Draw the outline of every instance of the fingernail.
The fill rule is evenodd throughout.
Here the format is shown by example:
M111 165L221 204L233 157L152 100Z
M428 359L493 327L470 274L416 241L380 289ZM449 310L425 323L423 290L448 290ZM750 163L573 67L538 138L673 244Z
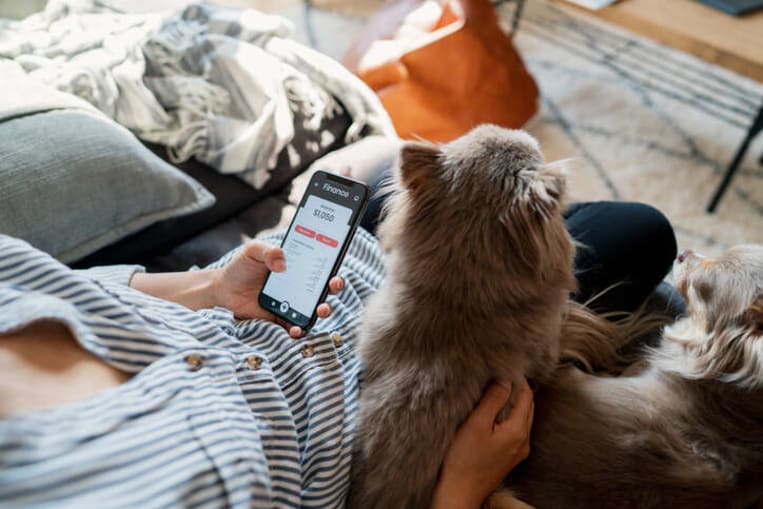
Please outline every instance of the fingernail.
M512 389L512 383L509 381L500 380L496 380L496 383L504 388L511 393Z
M284 271L286 267L285 264L286 263L282 260L278 260L274 262L274 269L277 271Z

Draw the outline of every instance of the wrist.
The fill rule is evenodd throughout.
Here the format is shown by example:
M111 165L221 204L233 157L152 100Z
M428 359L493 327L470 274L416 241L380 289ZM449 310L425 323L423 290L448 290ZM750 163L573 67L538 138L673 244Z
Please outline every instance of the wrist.
M196 304L193 309L206 309L223 306L220 278L221 269L205 269L197 271L200 276L195 285L189 287L189 291L196 297L190 300Z
M477 483L470 483L465 479L451 480L445 477L441 477L437 484L433 498L431 509L479 509L482 505L486 497L479 488Z
M221 305L219 294L219 269L207 269L180 273L135 273L130 282L131 287L153 296L174 302L193 310L209 308Z

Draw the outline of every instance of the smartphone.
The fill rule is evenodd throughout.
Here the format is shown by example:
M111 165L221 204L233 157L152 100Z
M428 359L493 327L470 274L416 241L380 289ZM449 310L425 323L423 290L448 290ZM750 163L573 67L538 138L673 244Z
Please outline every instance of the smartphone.
M367 185L357 181L323 171L319 171L314 174L302 199L281 245L285 255L286 271L278 273L272 272L268 275L258 300L261 307L290 323L307 330L317 321L316 308L325 298L328 292L328 281L336 274L368 202L369 192Z

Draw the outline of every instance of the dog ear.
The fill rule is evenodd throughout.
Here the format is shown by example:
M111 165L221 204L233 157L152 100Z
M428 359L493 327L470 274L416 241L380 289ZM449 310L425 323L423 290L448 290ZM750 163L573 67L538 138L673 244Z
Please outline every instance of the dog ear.
M540 212L546 212L556 208L561 208L565 200L567 185L567 173L565 161L558 161L538 167L538 175L530 189L531 197L531 202L537 205Z
M744 316L745 321L753 325L756 334L763 334L763 293L760 293L750 307L745 311Z
M403 185L410 189L414 190L421 186L430 177L438 171L442 154L438 146L429 143L419 142L409 142L404 144L401 150L400 167L401 178Z

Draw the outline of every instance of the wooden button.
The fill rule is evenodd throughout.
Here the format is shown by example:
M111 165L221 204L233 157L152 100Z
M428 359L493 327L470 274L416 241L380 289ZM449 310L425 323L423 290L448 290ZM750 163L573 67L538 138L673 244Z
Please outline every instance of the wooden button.
M185 361L189 367L190 371L197 371L202 367L203 363L203 359L201 355L194 353L195 354L190 354L185 357Z
M255 355L250 355L252 356L247 357L246 362L249 368L253 370L255 370L259 368L262 362L262 360L259 356Z
M314 356L314 350L311 345L306 344L302 347L301 352L304 358L309 358L313 356Z
M341 346L343 343L344 339L341 334L337 332L333 332L330 337L337 346Z

